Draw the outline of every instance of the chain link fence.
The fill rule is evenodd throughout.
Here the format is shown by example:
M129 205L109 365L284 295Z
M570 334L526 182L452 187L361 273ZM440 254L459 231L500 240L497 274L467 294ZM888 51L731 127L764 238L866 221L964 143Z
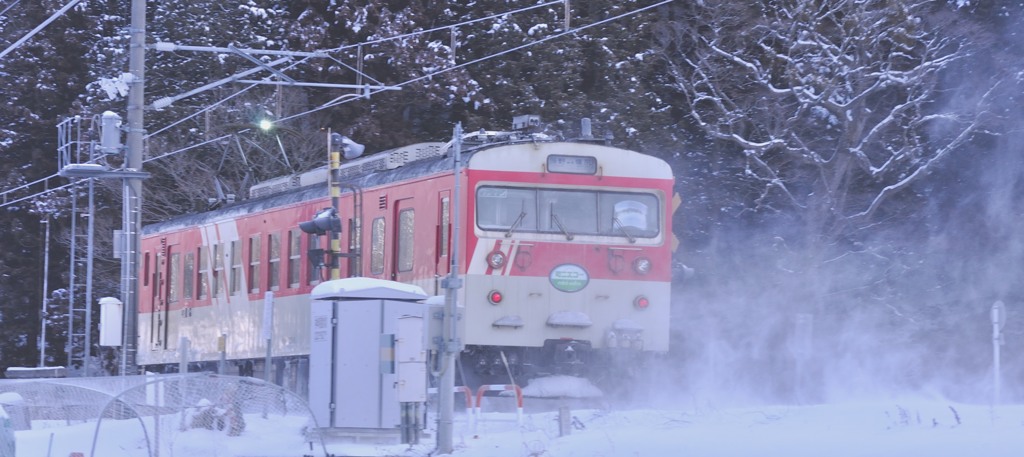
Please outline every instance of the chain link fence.
M40 449L47 451L42 455L65 456L79 453L84 456L217 456L328 455L322 441L311 433L317 426L307 403L295 394L279 386L255 378L193 373L181 374L116 377L7 380L0 381L0 402L10 417L11 424L18 435L18 455L34 455Z

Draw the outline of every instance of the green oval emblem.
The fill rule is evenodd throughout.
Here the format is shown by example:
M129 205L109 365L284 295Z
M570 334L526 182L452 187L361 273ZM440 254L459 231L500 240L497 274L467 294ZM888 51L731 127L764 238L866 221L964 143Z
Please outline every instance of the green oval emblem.
M576 292L585 288L589 281L589 276L586 270L579 265L571 264L563 264L554 268L549 275L549 279L553 287L564 292Z

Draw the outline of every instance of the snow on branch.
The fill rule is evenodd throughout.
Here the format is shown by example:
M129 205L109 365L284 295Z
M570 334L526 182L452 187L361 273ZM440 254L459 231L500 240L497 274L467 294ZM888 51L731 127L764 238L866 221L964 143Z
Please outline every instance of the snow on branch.
M920 17L927 13L926 4L894 4L877 1L852 2L837 0L809 3L796 0L783 0L754 10L723 0L679 7L682 19L661 31L662 56L675 88L687 103L687 112L707 137L741 155L751 165L743 172L762 181L764 188L752 204L774 208L786 201L794 209L822 212L819 216L807 215L827 227L850 227L871 223L870 216L893 195L924 175L928 168L962 144L979 126L980 106L945 106L943 76L970 51L964 39L933 29ZM950 124L936 128L938 122Z

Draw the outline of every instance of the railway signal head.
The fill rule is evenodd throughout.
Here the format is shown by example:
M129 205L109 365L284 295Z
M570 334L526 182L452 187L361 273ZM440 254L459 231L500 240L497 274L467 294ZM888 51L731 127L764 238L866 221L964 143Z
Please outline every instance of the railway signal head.
M360 157L365 149L364 145L357 143L349 138L339 133L331 133L331 152L340 152L345 160L351 160Z
M341 233L341 221L337 214L337 211L333 208L324 208L316 213L310 221L299 222L299 227L302 231L308 234L323 235L327 232Z

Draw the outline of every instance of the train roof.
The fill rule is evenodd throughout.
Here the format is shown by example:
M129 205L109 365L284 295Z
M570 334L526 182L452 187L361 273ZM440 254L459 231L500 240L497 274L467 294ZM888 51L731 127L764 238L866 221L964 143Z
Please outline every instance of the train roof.
M327 197L329 191L325 180L294 188L233 203L205 212L187 214L144 226L141 232L145 235L187 227L196 226L232 218L304 201ZM437 156L408 163L396 168L379 172L375 172L346 180L348 184L361 189L376 187L390 183L438 173L453 169L453 164L443 156ZM342 192L351 192L349 189Z
M207 211L182 215L163 221L145 225L141 232L146 235L202 225L328 196L327 177L327 166L301 173L273 179L253 186L256 190L250 193L250 198ZM344 183L359 189L366 189L425 176L437 174L453 169L454 164L447 157L452 143L419 143L403 147L379 152L370 156L347 162L340 167L339 173ZM479 152L513 144L532 143L568 143L568 141L556 141L543 135L528 135L481 131L467 136L463 143L463 158L466 163ZM594 141L579 141L585 144ZM343 194L352 191L343 189Z

